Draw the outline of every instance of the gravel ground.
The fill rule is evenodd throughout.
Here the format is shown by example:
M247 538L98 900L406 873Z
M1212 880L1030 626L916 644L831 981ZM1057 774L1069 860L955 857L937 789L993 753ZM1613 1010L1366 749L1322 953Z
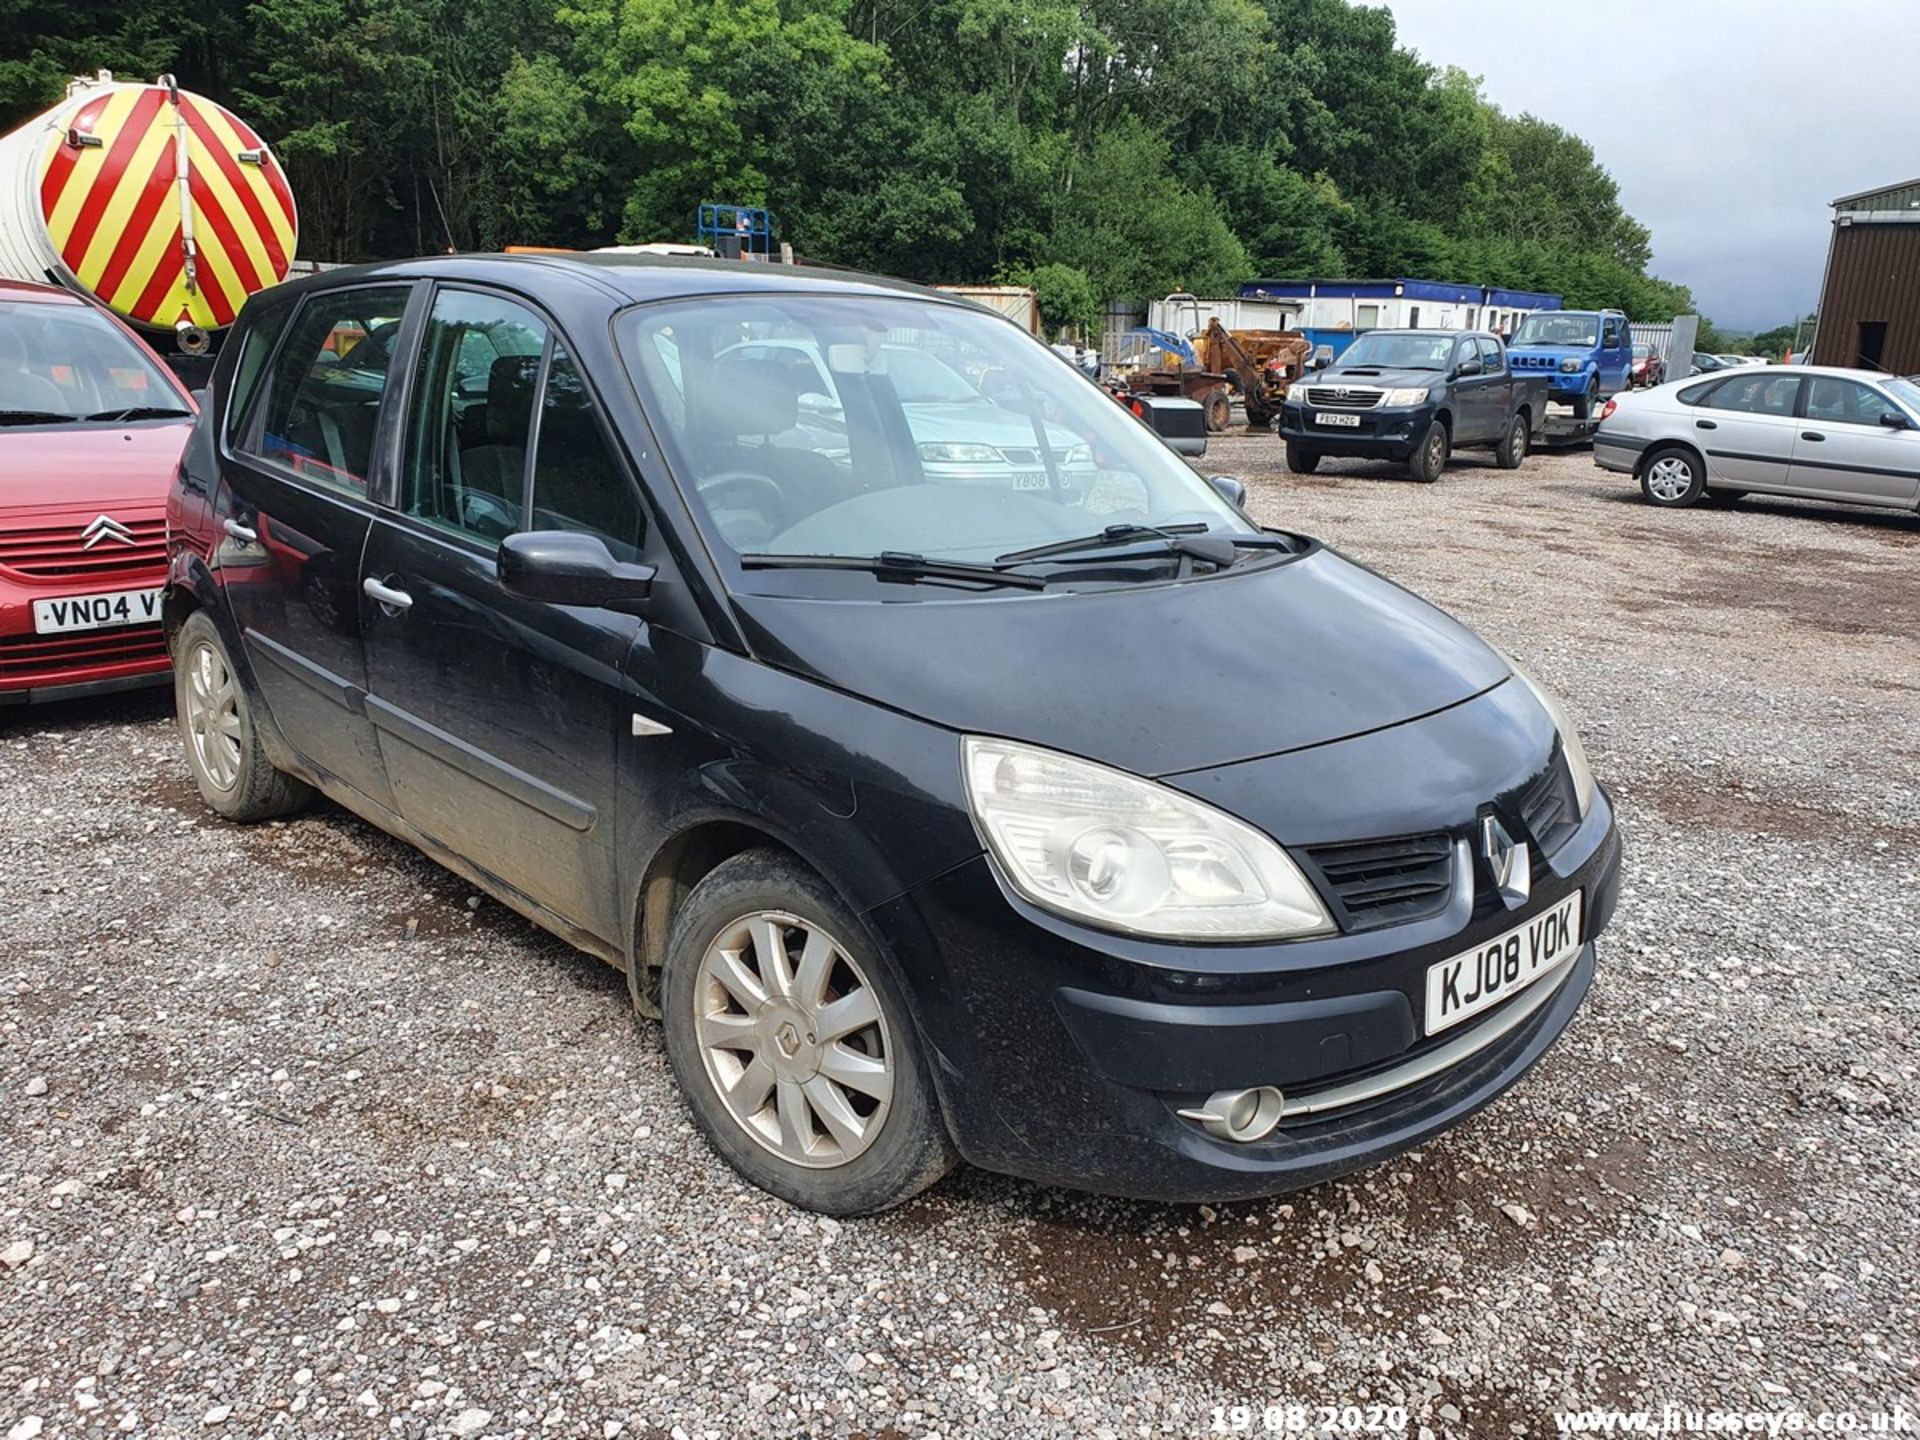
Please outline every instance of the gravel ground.
M845 1225L806 1216L745 1187L703 1149L676 1098L657 1029L630 1016L621 981L336 809L249 831L218 824L196 802L161 699L124 699L0 717L0 1434L495 1435L1202 1436L1217 1404L1405 1405L1409 1437L1551 1435L1555 1408L1673 1404L1775 1410L1920 1408L1920 977L1920 520L1776 502L1658 513L1582 454L1536 458L1517 475L1463 460L1434 488L1338 461L1310 480L1284 474L1271 436L1229 436L1206 465L1247 477L1260 518L1317 533L1473 622L1570 698L1627 832L1629 878L1591 1000L1567 1037L1518 1089L1464 1128L1386 1168L1273 1202L1194 1209L1117 1203L964 1172L900 1212Z

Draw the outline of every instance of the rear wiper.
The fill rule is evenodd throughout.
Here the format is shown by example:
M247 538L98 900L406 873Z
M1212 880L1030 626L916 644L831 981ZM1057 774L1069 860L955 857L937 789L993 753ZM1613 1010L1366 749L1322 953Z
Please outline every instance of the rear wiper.
M744 569L800 568L865 571L883 580L949 579L1031 590L1046 589L1047 581L1041 577L1011 573L991 565L933 559L913 552L888 551L872 556L749 553L739 556Z
M1146 539L1158 538L1170 541L1183 536L1202 534L1210 528L1205 523L1187 523L1165 526L1123 523L1110 525L1092 535L1059 541L1006 553L996 557L995 565L1017 564L1026 561L1101 549Z
M178 407L138 406L90 414L84 417L88 421L118 422L187 416L192 412Z
M37 410L0 410L0 424L11 425L20 425L65 422L77 420L82 417L68 413Z

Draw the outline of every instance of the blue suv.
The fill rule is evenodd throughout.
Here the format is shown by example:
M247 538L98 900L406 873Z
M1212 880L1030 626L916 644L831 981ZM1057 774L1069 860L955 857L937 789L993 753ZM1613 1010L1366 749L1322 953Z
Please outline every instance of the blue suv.
M1576 418L1595 417L1604 398L1628 389L1632 363L1631 339L1626 315L1616 310L1584 311L1537 311L1525 317L1507 345L1512 372L1550 375L1550 399L1571 405Z

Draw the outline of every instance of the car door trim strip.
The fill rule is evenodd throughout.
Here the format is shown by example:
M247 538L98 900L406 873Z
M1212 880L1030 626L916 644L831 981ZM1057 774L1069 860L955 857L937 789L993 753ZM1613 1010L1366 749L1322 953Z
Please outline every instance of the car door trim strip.
M1920 473L1915 471L1801 458L1797 453L1783 462L1781 457L1715 450L1707 450L1709 458L1725 459L1767 464L1785 463L1792 467L1802 467L1843 472L1877 475L1910 480L1920 480Z
M378 729L387 732L515 800L577 831L589 831L597 821L596 807L508 764L463 740L371 694L365 698L366 713Z
M249 649L335 704L355 715L365 715L365 690L292 650L255 629L246 628L243 635Z

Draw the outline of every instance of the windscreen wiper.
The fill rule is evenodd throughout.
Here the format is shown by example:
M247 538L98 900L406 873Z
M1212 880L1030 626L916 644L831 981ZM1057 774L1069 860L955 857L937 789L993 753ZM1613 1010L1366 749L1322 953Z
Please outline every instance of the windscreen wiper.
M20 425L77 421L81 417L70 413L35 410L0 410L0 425Z
M192 412L178 407L136 406L90 414L84 417L87 421L115 422L188 416Z
M914 552L887 551L873 556L750 553L739 556L744 569L770 569L783 568L864 571L884 580L916 581L930 579L966 581L1012 588L1039 590L1047 587L1045 578L1009 572L992 565L933 559Z
M1187 523L1164 526L1122 523L1110 525L1095 534L1059 541L1006 553L996 557L995 565L1015 564L1027 561L1108 548L1141 540L1157 538L1170 541L1179 537L1202 534L1210 528L1204 523Z

